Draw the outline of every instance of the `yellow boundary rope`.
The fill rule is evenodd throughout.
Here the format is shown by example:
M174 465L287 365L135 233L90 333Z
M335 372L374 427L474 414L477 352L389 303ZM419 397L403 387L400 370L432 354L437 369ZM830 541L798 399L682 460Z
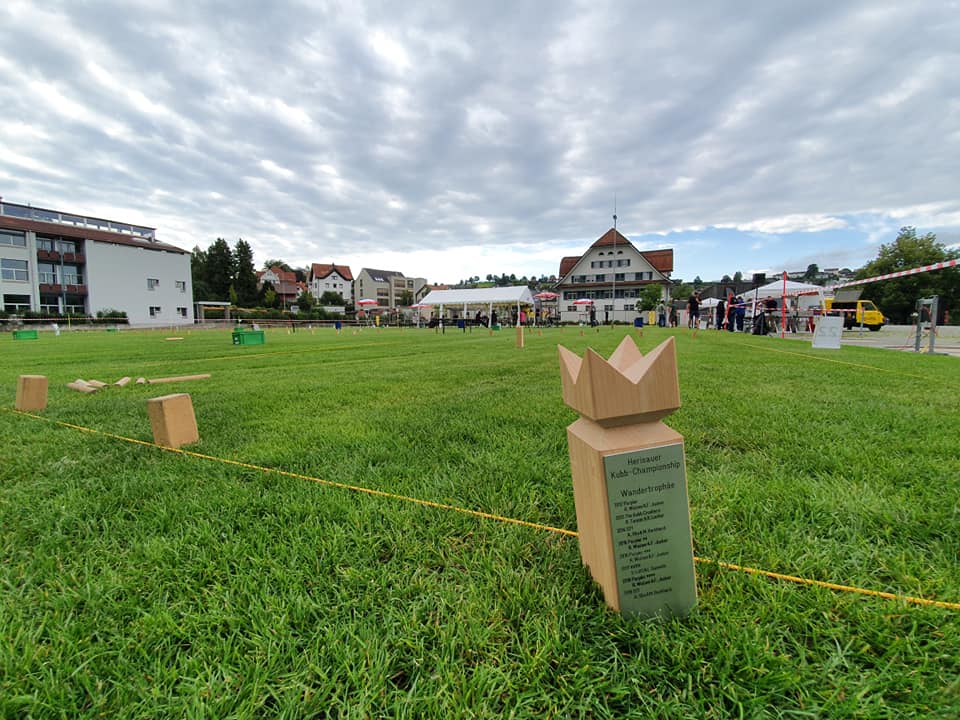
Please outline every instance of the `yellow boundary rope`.
M50 422L63 427L94 435L190 457L311 482L321 485L414 504L435 509L452 511L471 516L577 538L579 533L575 531L452 505L314 477L306 475L209 455L192 451L168 447L91 428L52 419L26 412L13 410L16 414L38 420ZM696 563L714 565L721 568L788 582L897 601L912 604L960 611L960 603L941 601L862 588L806 578L738 565L706 558L694 557Z
M768 347L761 345L752 345L752 347L772 352L802 357L807 359L816 360L854 367L873 370L926 381L930 379L924 376L863 364L833 359L810 354L791 351Z

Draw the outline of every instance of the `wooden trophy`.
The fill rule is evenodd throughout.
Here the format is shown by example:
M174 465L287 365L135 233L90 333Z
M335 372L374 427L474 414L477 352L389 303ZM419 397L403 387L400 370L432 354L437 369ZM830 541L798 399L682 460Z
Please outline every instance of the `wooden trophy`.
M697 598L682 435L660 421L680 407L674 338L668 338L644 357L630 336L625 337L608 361L589 348L582 358L559 345L563 401L582 416L567 429L581 556L611 608L626 615L644 617L686 616L696 605Z

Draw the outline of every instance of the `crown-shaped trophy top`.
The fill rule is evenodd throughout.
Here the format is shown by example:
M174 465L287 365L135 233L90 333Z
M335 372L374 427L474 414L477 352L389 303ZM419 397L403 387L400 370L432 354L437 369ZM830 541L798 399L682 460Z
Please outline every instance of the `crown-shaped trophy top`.
M589 347L582 359L562 346L558 346L564 402L583 416L607 427L644 422L654 422L672 413L680 407L680 400L674 339L671 337L643 356L630 336L626 336L607 361Z

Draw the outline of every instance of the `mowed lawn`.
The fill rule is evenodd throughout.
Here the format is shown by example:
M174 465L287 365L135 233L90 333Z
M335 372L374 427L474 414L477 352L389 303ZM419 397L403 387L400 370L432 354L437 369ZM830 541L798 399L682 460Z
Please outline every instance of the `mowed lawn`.
M576 529L565 429L577 416L562 404L556 346L610 353L628 332L645 352L670 335L676 337L683 408L666 421L685 436L695 554L702 558L869 589L960 604L960 359L858 348L813 351L808 342L705 331L605 329L598 332L567 328L528 333L525 349L516 348L514 331L435 334L429 330L268 331L265 346L232 346L229 331L88 331L17 341L0 335L2 461L0 465L0 717L659 718L954 718L960 715L960 610L916 605L765 578L698 562L699 607L689 618L665 623L626 619L609 611L581 564L575 537L313 482L311 477L558 527ZM202 441L189 450L303 477L181 455L121 439L151 440L145 400L175 391L191 393ZM109 389L87 396L64 387L75 378L159 377L211 372L211 380ZM12 412L18 374L45 374L50 380L49 405L39 419Z

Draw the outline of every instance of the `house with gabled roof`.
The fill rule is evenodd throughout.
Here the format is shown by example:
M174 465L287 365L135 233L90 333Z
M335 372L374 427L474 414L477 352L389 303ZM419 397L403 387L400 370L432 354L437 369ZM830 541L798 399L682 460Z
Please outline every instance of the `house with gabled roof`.
M583 255L562 257L556 291L560 294L558 305L561 322L576 322L584 317L584 308L573 304L576 299L593 299L596 319L601 322L632 322L637 315L636 302L644 288L651 285L661 285L661 297L667 299L673 268L673 249L640 251L622 234L612 227L590 246Z
M354 278L349 266L339 265L335 263L327 264L312 263L308 280L310 293L315 299L319 300L325 292L334 292L339 294L347 304L352 304L353 300L352 290Z
M298 282L296 273L292 271L287 271L279 266L274 266L266 270L257 272L258 291L265 282L270 282L275 292L280 299L284 307L295 304L298 296L306 288L305 284Z

